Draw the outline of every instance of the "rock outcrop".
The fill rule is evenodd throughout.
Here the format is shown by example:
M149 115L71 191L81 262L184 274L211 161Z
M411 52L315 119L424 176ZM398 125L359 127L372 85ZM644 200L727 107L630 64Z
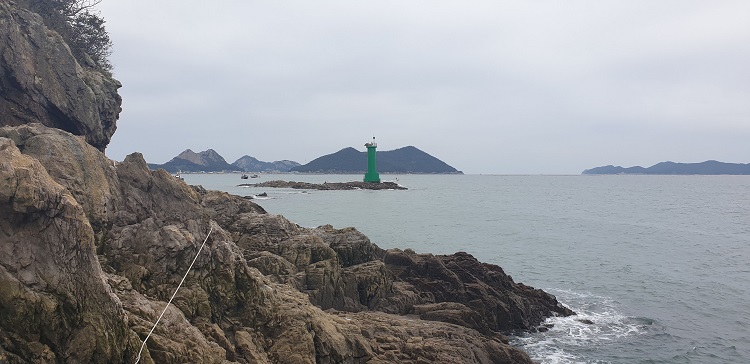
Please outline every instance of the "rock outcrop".
M541 290L515 282L498 266L480 262L472 256L463 252L447 255L415 254L411 252L395 249L387 251L383 260L391 273L399 280L407 283L410 292L419 292L421 297L430 297L408 308L424 319L449 322L476 329L484 333L499 332L509 332L517 330L533 330L549 315L569 316L575 313L557 302L553 296Z
M122 85L109 75L90 67L80 65L61 36L45 26L41 16L17 6L12 1L2 1L0 5L0 95L0 126L16 126L28 123L39 123L85 137L87 142L102 151L106 148L115 130L120 111L121 99L117 91Z
M322 183L324 184L290 181L274 180L253 184L241 184L238 186L257 187L284 188L316 190L356 190L360 189L379 190L405 190L408 189L394 182L384 182L376 183L355 181L338 183L340 182Z

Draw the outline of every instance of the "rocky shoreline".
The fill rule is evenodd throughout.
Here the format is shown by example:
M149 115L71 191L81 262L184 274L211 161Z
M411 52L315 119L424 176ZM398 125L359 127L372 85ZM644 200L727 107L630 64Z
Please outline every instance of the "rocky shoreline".
M163 170L150 171L142 155L134 153L117 163L104 155L108 132L84 126L81 114L114 131L112 116L119 114L120 97L109 88L120 84L109 75L79 66L60 36L45 26L42 18L14 2L0 2L0 62L4 102L28 105L12 108L13 115L0 114L0 363L134 363L139 349L211 230L212 234L147 344L139 363L302 363L306 364L361 363L533 363L526 353L509 345L505 333L538 330L547 316L575 314L548 293L513 281L499 266L483 263L466 253L447 255L420 254L408 249L383 250L354 228L302 227L239 196L188 185ZM30 76L39 78L39 82L26 82Z
M508 345L504 334L520 330L536 330L547 316L574 314L549 294L515 282L497 266L480 262L469 254L433 255L398 249L382 250L354 228L336 229L330 226L304 229L281 216L267 214L261 207L239 196L189 186L162 170L150 171L142 156L134 153L116 165L84 140L60 130L33 124L0 128L0 213L4 218L0 227L0 342L10 362L88 362L133 362L137 347L149 331L212 225L215 230L168 312L148 342L144 363L212 362L217 363L532 363L525 353Z
M406 190L408 189L394 182L386 182L376 183L352 181L354 182L332 183L326 182L322 184L278 180L274 180L252 184L241 184L237 186L254 187L285 188L313 190L360 190L364 189L373 190Z

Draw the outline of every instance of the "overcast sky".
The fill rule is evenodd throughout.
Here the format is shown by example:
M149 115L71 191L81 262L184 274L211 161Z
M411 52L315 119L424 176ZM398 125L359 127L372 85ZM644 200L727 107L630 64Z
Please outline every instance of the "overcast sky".
M601 165L648 166L661 161L699 162L711 159L740 163L750 163L750 1L627 0L619 1L474 1L404 0L392 1L104 0L99 6L114 44L114 75L122 83L123 111L107 155L118 160L137 150L151 163L164 163L184 150L214 149L230 163L246 154L265 161L288 159L303 163L350 146L364 150L363 144L376 135L380 151L413 145L468 174L578 174L584 169Z

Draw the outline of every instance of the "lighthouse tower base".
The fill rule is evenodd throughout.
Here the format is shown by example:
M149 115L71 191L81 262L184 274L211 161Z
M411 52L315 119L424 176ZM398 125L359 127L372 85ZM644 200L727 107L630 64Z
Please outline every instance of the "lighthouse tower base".
M366 173L363 180L364 182L375 183L380 183L381 181L378 173L377 172L373 174L369 173Z
M362 182L377 183L381 182L379 175L377 171L376 162L376 151L377 145L374 141L374 136L373 138L373 142L364 144L367 148L368 160L368 166L367 171Z

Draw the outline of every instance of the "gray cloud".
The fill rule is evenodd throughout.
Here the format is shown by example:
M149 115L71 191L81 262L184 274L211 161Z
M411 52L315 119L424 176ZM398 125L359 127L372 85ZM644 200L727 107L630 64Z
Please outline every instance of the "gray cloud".
M743 1L569 1L563 2L539 1L505 4L492 1L470 2L440 1L316 2L178 1L108 0L99 5L114 42L115 75L123 84L123 113L108 153L115 160L140 150L150 162L164 162L186 148L197 150L214 148L231 162L246 153L264 160L293 159L302 163L347 146L359 146L375 134L382 150L414 145L469 173L579 173L582 169L604 164L648 165L664 160L695 162L711 159L749 163L747 142L750 138L750 22L746 21L750 3Z

